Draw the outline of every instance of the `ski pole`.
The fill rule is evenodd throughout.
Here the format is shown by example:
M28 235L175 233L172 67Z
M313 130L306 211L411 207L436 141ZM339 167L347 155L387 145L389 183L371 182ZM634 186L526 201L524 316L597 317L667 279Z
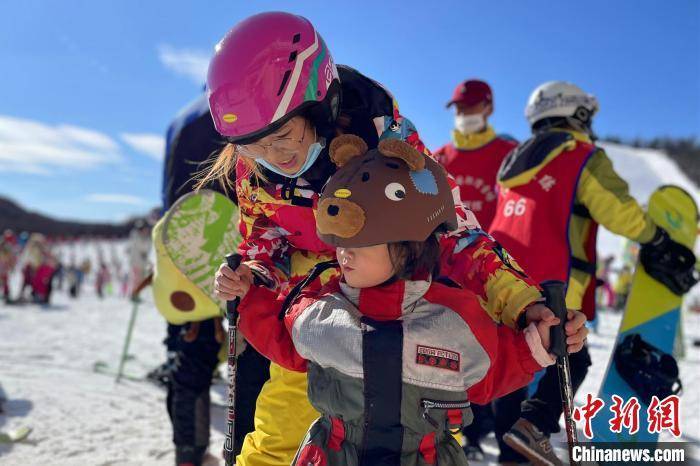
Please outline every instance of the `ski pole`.
M151 273L141 281L132 293L132 310L124 343L121 357L115 381L115 383L119 383L123 374L123 370L128 354L128 348L129 348L139 303L140 302L139 295L142 290L152 282L153 274Z
M565 299L566 287L563 282L551 280L541 283L546 304L560 320L560 324L551 328L550 333L551 337L550 350L557 358L557 366L560 384L560 391L563 407L563 411L566 429L570 465L575 466L579 464L573 457L573 449L578 443L576 425L573 418L574 396L571 378L565 331L564 327L567 319L567 311Z
M234 455L235 429L235 418L236 368L236 354L237 320L238 316L237 307L240 300L241 299L237 298L227 302L228 337L229 341L227 362L228 370L228 394L227 425L226 436L223 453L226 466L233 466L235 459ZM238 254L228 254L226 258L227 265L234 271L239 267L242 257Z
M138 298L135 298L133 301L132 309L127 332L125 340L123 346L121 357L116 376L115 383L119 383L122 376L124 367L127 357L134 325L139 303Z

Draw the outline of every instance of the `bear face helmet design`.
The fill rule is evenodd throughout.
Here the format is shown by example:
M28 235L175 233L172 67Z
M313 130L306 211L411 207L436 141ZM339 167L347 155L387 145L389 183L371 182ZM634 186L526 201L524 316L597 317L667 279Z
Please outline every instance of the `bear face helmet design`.
M317 209L317 233L322 240L336 247L365 247L379 244L406 241L425 241L435 230L450 231L458 227L453 198L444 169L431 158L421 153L408 144L397 139L382 140L377 148L368 152L366 142L354 135L343 135L334 139L330 147L330 157L339 168L324 188Z

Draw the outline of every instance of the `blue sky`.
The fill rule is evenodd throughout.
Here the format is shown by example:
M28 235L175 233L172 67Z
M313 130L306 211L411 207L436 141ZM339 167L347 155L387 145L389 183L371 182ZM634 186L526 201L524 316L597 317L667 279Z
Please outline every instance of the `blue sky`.
M602 105L594 126L600 134L628 137L700 136L700 3L695 0L655 1L644 0L590 1L443 1L439 2L235 1L45 1L4 2L0 28L0 195L10 196L29 208L64 218L119 220L159 204L163 135L172 116L199 93L213 46L234 23L259 11L284 10L308 16L320 31L338 63L348 64L386 85L396 95L403 113L414 121L429 147L435 148L448 140L453 116L443 106L457 83L470 76L488 80L494 89L496 111L492 121L497 130L524 139L529 132L522 112L530 91L543 81L558 79L571 80L598 97Z

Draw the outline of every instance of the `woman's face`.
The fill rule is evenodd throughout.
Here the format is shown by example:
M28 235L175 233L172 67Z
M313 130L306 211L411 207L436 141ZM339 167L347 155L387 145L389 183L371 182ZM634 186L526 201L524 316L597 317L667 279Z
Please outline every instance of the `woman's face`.
M385 282L394 275L394 267L391 260L387 244L378 244L380 245L358 248L346 248L338 247L336 250L337 258L344 278L347 284L355 288L367 288L375 286Z
M316 143L315 131L311 123L304 117L298 116L291 119L276 131L250 144L238 145L238 150L243 156L255 159L262 159L278 168L282 172L289 174L297 173L305 163L311 144Z

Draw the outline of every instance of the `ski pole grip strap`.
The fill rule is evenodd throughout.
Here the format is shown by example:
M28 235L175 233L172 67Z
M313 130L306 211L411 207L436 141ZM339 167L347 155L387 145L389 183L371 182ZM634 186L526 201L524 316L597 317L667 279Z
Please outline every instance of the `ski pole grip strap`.
M241 254L233 253L226 256L226 262L229 268L235 271L240 265L242 258ZM235 299L227 302L227 316L229 319L235 319L237 312L237 308L240 298Z
M567 317L567 311L565 299L566 293L566 284L560 281L550 280L541 283L546 304L549 309L551 309L555 316L560 319L560 324L550 328L550 352L558 357L562 357L567 355L567 348L564 327Z

